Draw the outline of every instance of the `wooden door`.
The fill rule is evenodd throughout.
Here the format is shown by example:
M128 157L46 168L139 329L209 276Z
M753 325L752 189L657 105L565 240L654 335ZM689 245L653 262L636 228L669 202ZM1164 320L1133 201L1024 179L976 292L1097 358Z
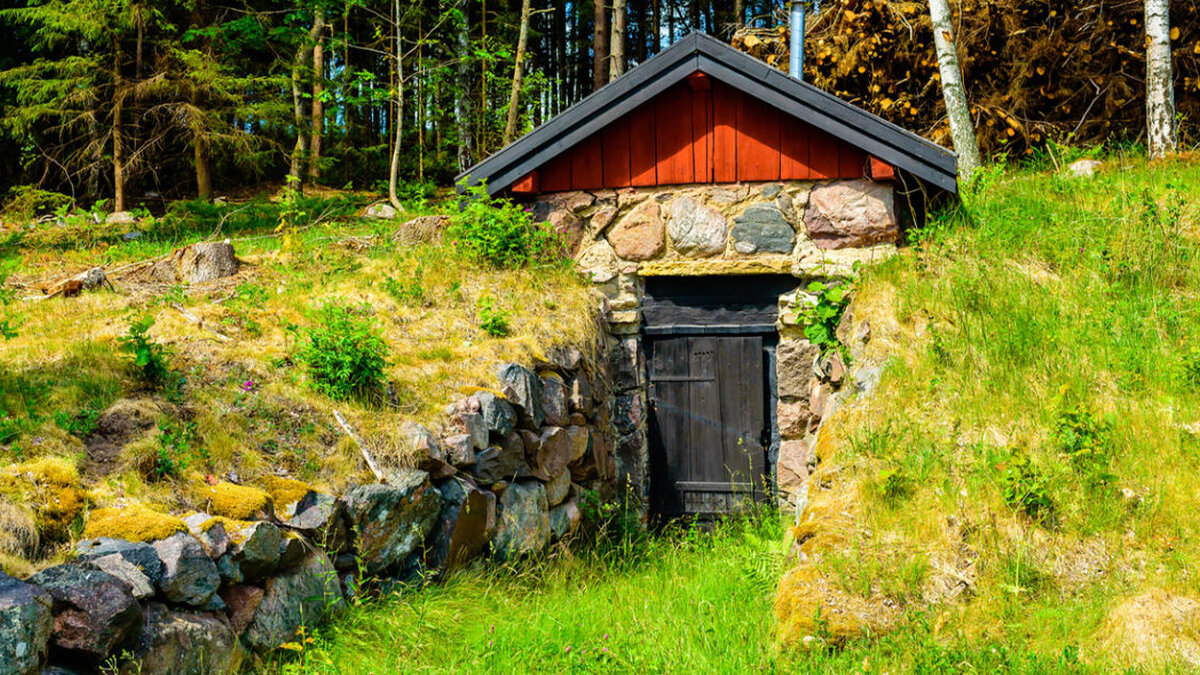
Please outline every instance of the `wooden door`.
M760 500L766 497L766 396L762 336L681 336L655 340L651 346L651 411L652 492L658 512L708 514L734 512L748 500Z

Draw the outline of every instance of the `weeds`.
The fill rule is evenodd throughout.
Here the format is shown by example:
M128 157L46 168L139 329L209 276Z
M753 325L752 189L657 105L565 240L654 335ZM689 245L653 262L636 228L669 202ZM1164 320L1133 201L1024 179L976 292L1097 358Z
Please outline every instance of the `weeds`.
M170 373L168 348L150 339L148 332L155 322L154 316L147 315L131 322L126 334L118 340L120 347L131 359L135 370L142 381L150 386L159 387L166 383Z
M516 206L508 199L491 199L483 186L468 187L464 211L448 226L445 235L448 241L470 259L500 268L515 268L535 264L559 264L568 259L566 248L566 233L555 229L547 223L534 223L529 210Z
M306 330L307 343L300 349L299 360L307 365L313 384L321 392L337 400L360 396L381 392L389 349L381 336L379 327L367 305L355 307L338 303L328 303L317 311L313 325Z
M796 316L798 323L802 326L806 338L825 352L839 348L840 344L836 336L837 327L849 301L850 286L843 283L835 283L811 282L806 289L816 300L812 303L801 303L797 310Z
M495 298L486 295L479 298L477 304L480 327L491 337L506 337L509 333L511 315L509 311L497 306Z

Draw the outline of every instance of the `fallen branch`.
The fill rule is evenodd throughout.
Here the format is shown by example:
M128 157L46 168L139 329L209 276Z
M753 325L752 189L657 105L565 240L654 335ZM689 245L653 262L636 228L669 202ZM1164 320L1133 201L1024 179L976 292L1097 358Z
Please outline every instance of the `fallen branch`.
M377 464L361 440L338 410L334 410L333 414L336 420L343 430L356 444L359 448L361 453L378 482L383 483L387 483L387 481Z
M232 338L204 325L203 320L199 317L186 310L180 305L172 302L171 307L179 312L186 320L200 328L208 331L222 341L227 342L232 341Z

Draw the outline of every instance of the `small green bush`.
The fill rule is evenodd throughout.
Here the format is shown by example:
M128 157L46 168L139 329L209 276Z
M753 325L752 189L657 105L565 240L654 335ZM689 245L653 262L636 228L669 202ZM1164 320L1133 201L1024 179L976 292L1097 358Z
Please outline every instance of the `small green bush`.
M142 381L156 387L164 384L170 373L167 348L151 340L147 333L156 321L152 316L147 315L132 322L126 334L118 339L121 349L132 358L135 369Z
M55 411L54 416L55 424L72 435L83 439L96 428L98 419L101 411L90 407L86 407L73 414L63 410Z
M396 301L407 306L420 306L428 304L428 293L424 285L424 267L417 265L408 279L398 279L388 276L383 280L383 289Z
M1090 482L1097 483L1111 482L1111 478L1106 474L1109 464L1109 438L1110 422L1099 419L1083 405L1078 405L1058 413L1053 435L1058 451L1067 456L1074 468L1089 477Z
M28 221L42 214L52 213L69 208L75 202L69 195L43 190L31 185L14 186L9 192L3 210L4 215L19 221Z
M510 312L496 305L496 300L490 296L483 296L478 301L480 326L487 334L493 337L503 337L508 335L510 328Z
M180 477L194 460L206 458L199 440L196 424L192 422L180 424L170 420L159 424L159 433L152 467L147 477L153 480Z
M1042 471L1032 463L1028 456L1018 451L1013 451L1001 468L1000 484L1004 500L1009 506L1022 512L1031 518L1042 519L1050 516L1053 511L1053 504L1049 491L1048 480Z
M836 335L837 327L849 301L850 286L846 284L827 284L820 282L811 282L806 290L817 298L815 304L803 303L797 308L796 316L808 340L821 348L823 353L839 347Z
M569 259L566 248L566 232L557 230L548 223L534 223L530 210L513 204L509 199L490 199L482 185L469 189L463 211L452 220L445 233L446 240L468 258L500 268L515 268L536 264L557 264Z
M307 329L307 343L302 346L299 359L307 365L315 388L334 399L344 399L354 396L361 396L381 390L389 350L367 305L356 307L338 303L330 303L318 310L313 326Z

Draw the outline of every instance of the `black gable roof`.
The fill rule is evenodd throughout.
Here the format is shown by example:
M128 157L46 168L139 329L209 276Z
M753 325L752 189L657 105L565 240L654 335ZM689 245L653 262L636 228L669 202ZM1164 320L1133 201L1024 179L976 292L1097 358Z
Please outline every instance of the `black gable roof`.
M954 153L762 62L702 33L692 33L458 176L473 185L486 180L489 193L496 194L556 156L696 71L703 72L818 128L938 188L957 193L957 159Z

